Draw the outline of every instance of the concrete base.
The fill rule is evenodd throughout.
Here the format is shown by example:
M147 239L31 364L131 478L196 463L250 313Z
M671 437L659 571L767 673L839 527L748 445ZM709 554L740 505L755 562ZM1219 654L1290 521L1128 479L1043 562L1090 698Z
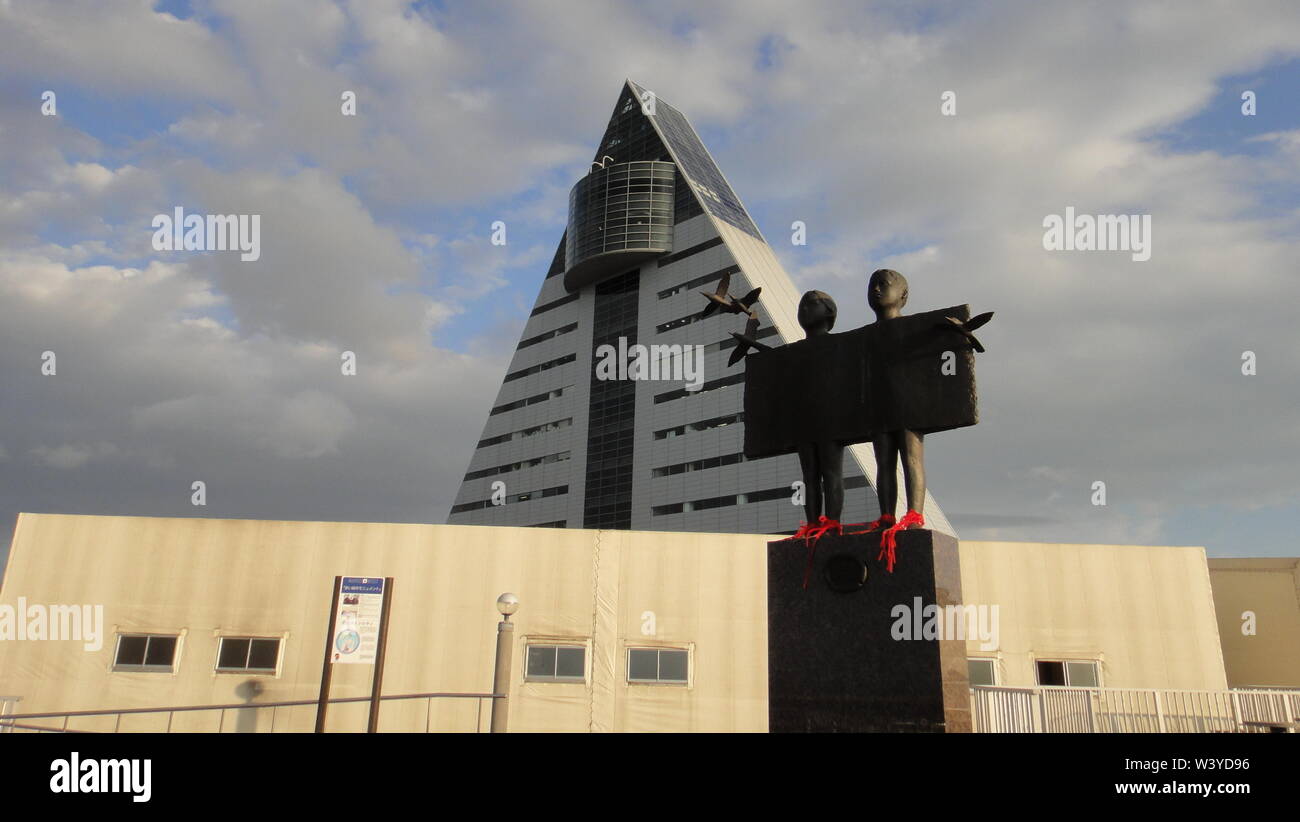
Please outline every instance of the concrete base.
M809 552L803 541L781 541L768 544L769 731L774 732L968 732L972 731L965 640L924 638L925 605L959 605L962 596L956 539L924 529L898 533L895 571L888 573L880 554L880 534L822 538L815 546L807 587L803 587Z

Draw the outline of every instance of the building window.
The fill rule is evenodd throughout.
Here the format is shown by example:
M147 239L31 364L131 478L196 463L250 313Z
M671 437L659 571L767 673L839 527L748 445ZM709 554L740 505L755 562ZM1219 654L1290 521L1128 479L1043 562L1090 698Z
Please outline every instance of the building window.
M531 311L530 316L536 316L575 301L580 298L580 293L576 292L567 296L546 304L538 306Z
M992 659L984 659L974 658L968 660L968 670L969 682L971 686L991 686L996 685L996 661Z
M561 397L566 389L573 387L571 386L566 386L547 392L524 398L492 408L489 415L495 415L542 402Z
M564 485L528 492L523 492L505 497L505 504L528 501L536 497L543 498L567 494L568 486ZM456 514L474 510L491 508L500 506L492 504L491 498L488 499L454 505L450 510L450 514Z
M223 672L273 674L277 671L281 640L276 638L238 637L221 637L216 671Z
M652 469L651 478L660 478L688 472L700 471L739 463L744 461L743 453L735 453L686 462Z
M574 322L532 337L521 340L516 349L520 350L535 345L576 330L578 326L578 322Z
M509 382L529 376L567 364L572 363L576 360L576 354L569 354L544 362L513 372L507 374L502 382Z
M657 267L661 269L671 264L709 249L723 244L723 239L719 236L690 247L681 251L659 258L657 262Z
M119 635L115 655L114 670L122 671L173 672L179 637L175 635Z
M746 376L742 371L730 376L708 381L694 391L685 388L677 389L663 393L654 396L654 403L658 404L675 400L690 396L699 396L715 390L743 383Z
M526 679L532 681L577 682L585 682L585 646L553 645L531 645L527 646Z
M1099 687L1099 675L1098 666L1095 661L1060 661L1038 660L1036 666L1038 684L1048 686Z
M628 649L628 682L640 683L686 684L689 679L689 652L684 649L634 649Z
M484 439L479 441L477 448L484 448L510 441L517 438L529 437L544 433L570 427L573 419L570 417L507 433Z

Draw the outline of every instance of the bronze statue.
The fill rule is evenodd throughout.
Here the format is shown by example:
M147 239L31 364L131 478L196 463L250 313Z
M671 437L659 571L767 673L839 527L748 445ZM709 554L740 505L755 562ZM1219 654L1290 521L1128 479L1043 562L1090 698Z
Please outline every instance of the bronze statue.
M886 424L872 436L877 469L876 490L882 516L867 525L866 532L885 528L883 543L892 546L894 532L906 528L924 527L925 482L924 465L924 437L926 433L960 426L956 424L921 428L906 412L887 418L898 423L899 427ZM876 328L879 333L870 336L872 343L864 358L869 370L873 364L879 369L889 369L891 357L897 364L927 347L924 342L908 344L891 339L885 324L899 320L909 294L907 281L899 272L889 269L879 269L872 274L868 287L868 303L876 315L876 322L866 328ZM979 352L985 351L973 332L991 319L992 311L968 320L944 313L942 321L932 323L931 330L945 333L936 335L942 345L947 343L943 336L955 332L963 335L962 343ZM908 404L907 400L894 396L895 392L913 390L911 386L889 379L870 381L871 386L881 391L880 404ZM894 513L897 503L897 470L901 452L907 509L903 518L895 523ZM977 420L974 385L973 362L971 357L969 370L970 423L974 425ZM956 376L956 351L951 351L953 372L945 375L940 364L940 376Z
M882 555L892 571L897 530L924 527L924 435L974 424L978 421L973 352L985 350L973 333L993 316L991 312L972 318L966 305L906 316L901 313L909 298L907 280L895 270L881 269L871 274L867 298L877 320L853 331L833 335L834 302L822 292L808 292L800 302L799 320L808 335L806 340L772 349L755 341L748 326L731 361L737 361L750 348L762 348L746 358L745 454L748 459L798 452L805 479L807 521L796 535L814 540L830 530L843 533L839 517L843 503L842 454L845 445L872 441L877 465L876 489L881 515L858 533L882 531ZM896 475L901 453L908 512L895 522L898 489Z
M806 529L821 527L824 533L831 528L841 530L840 520L843 508L844 496L842 468L844 444L826 436L826 432L810 431L811 438L799 443L798 452L804 485ZM797 318L808 339L818 338L829 334L837 318L837 307L833 299L824 292L814 290L804 294L799 303Z

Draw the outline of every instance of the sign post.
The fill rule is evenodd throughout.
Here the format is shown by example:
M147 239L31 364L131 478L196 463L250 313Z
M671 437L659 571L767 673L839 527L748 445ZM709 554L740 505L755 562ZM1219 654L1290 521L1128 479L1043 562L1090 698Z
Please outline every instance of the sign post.
M384 580L377 650L372 686L370 709L367 728L367 733L373 733L377 732L380 704L380 700L386 652L386 647L393 590L393 578L389 577Z
M342 577L336 575L334 582L329 625L327 632L322 674L314 733L324 733L332 675L332 667L330 657L336 626L336 621Z
M379 702L387 637L388 618L391 605L393 578L336 576L335 580L315 730L318 734L324 731L334 664L369 664L377 666L373 675L370 712L367 732L374 732L377 726Z

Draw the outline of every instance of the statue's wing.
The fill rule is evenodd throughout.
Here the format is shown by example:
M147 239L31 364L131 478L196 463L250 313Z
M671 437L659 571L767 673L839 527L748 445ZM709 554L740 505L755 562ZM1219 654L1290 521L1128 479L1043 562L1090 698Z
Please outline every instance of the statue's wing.
M729 288L731 272L729 271L724 271L715 293L720 297L726 297Z
M985 348L971 331L972 327L977 328L993 316L991 312L972 319L966 323L962 323L959 319L952 317L945 317L946 323L936 323L933 328L954 331L963 335L977 353L985 353ZM971 324L982 317L984 319L976 325Z

